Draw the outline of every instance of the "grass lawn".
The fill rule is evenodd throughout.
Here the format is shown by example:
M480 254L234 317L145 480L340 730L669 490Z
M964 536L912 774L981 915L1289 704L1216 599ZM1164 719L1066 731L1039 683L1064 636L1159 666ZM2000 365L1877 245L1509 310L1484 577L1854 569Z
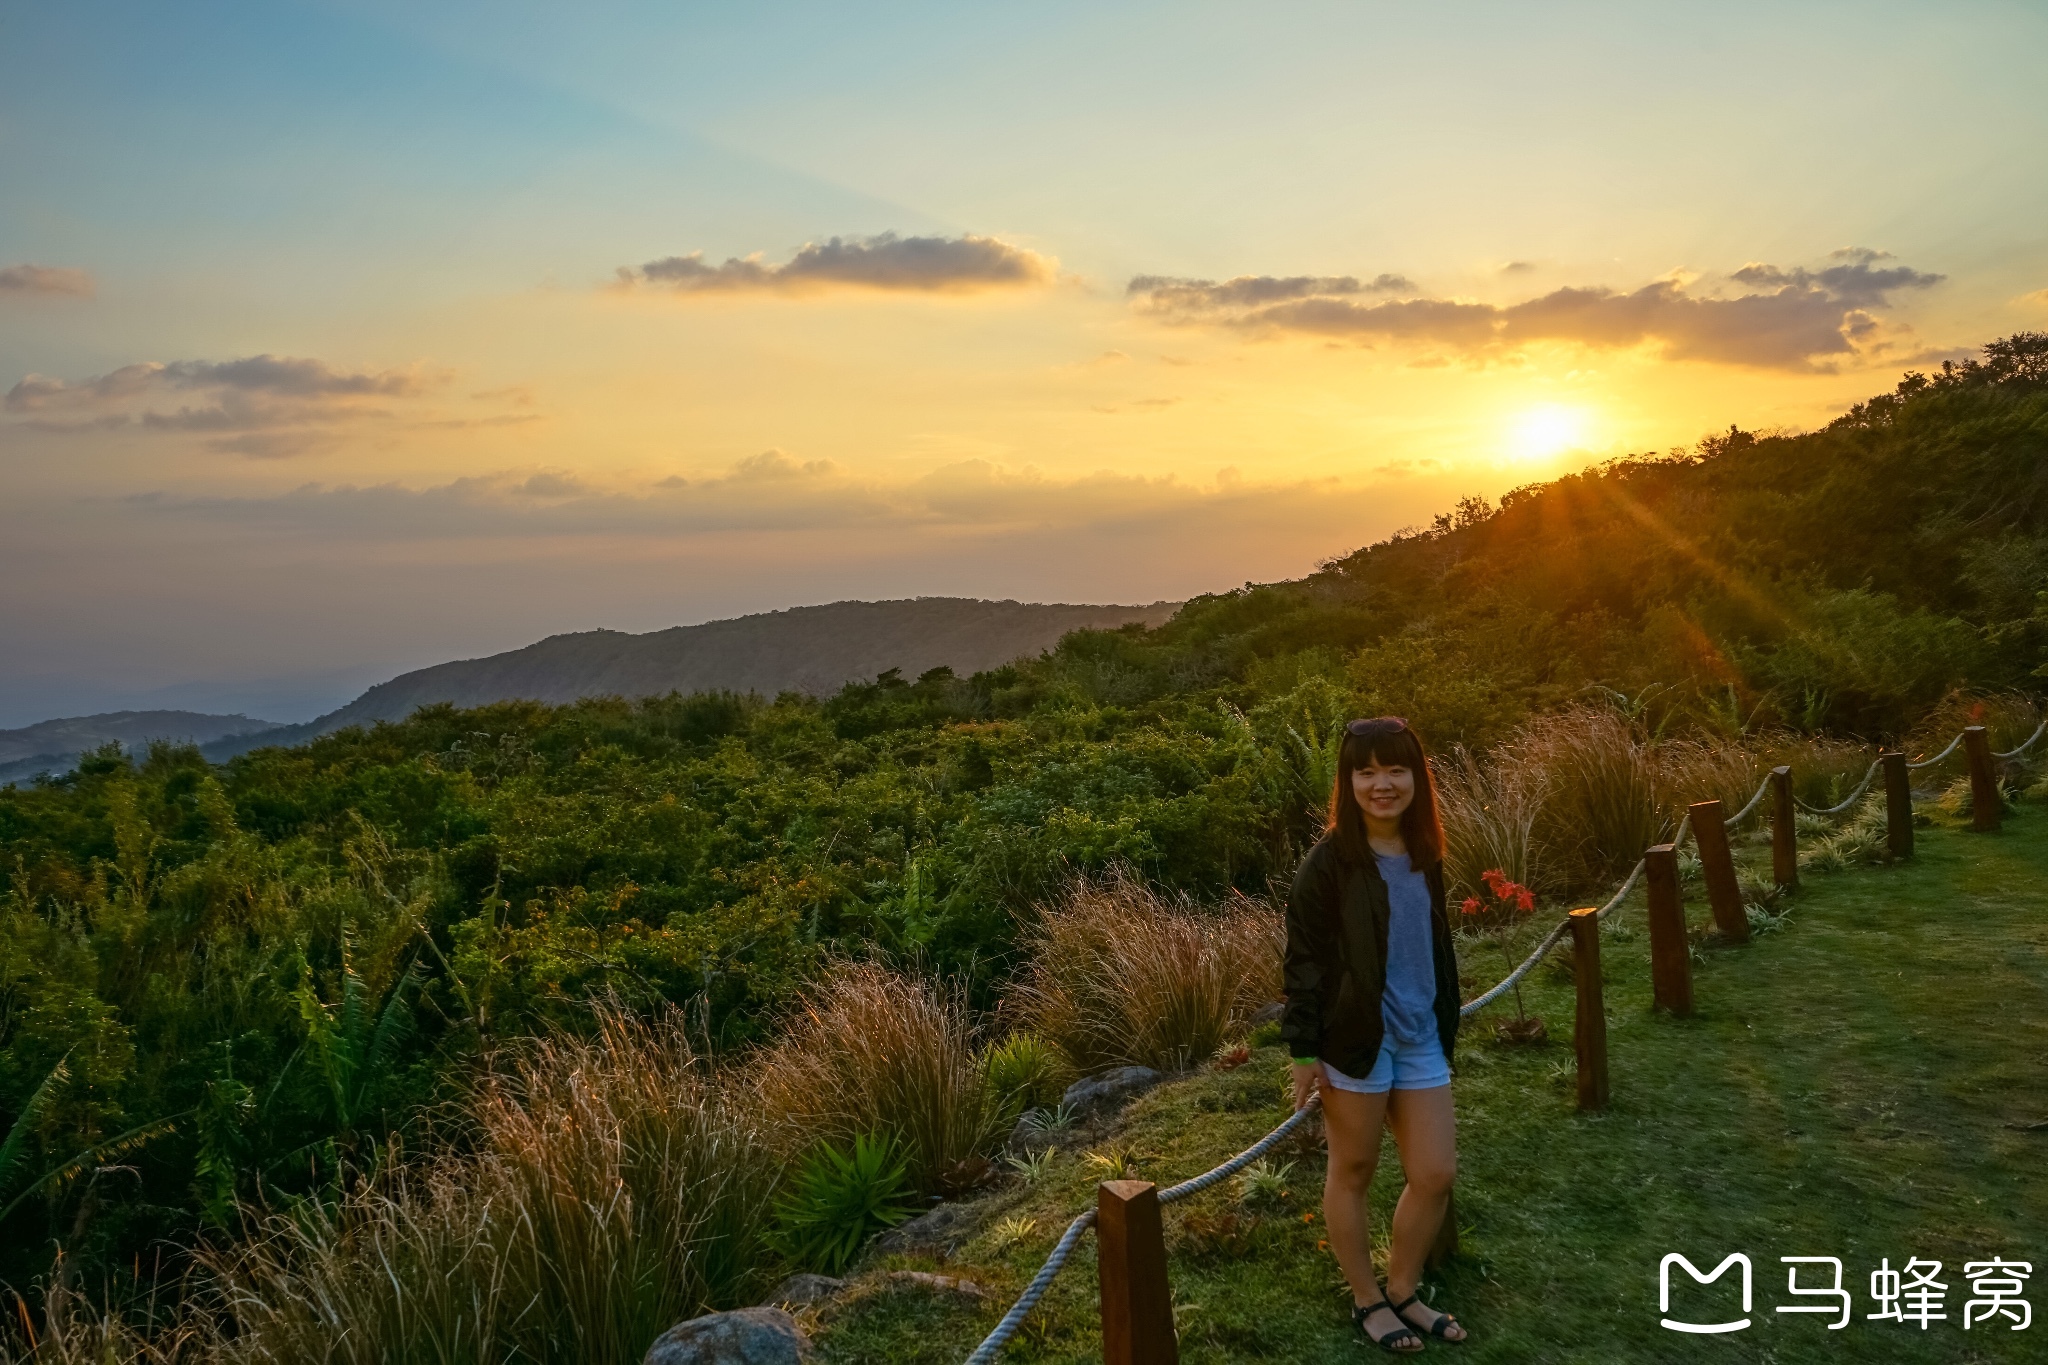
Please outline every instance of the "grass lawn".
M1695 1017L1652 1016L1641 896L1611 916L1603 944L1613 1106L1591 1117L1573 1108L1570 975L1560 964L1533 972L1524 994L1555 1040L1532 1048L1493 1043L1488 1015L1466 1022L1457 1059L1462 1253L1428 1283L1426 1298L1459 1314L1472 1340L1425 1351L1471 1362L2048 1362L2048 810L2029 804L1993 836L1923 827L1912 864L1808 876L1782 921L1745 948L1705 945L1695 953ZM1297 1152L1289 1202L1235 1239L1215 1236L1217 1215L1238 1211L1228 1185L1166 1211L1182 1360L1352 1361L1380 1355L1350 1330L1347 1291L1320 1239L1320 1149ZM1015 1182L984 1200L981 1230L945 1267L994 1291L985 1305L903 1291L852 1294L818 1323L821 1357L832 1362L959 1362L993 1324L1075 1212L1092 1202L1095 1173L1069 1153L1032 1187ZM1279 1122L1285 1058L1271 1047L1234 1072L1206 1071L1136 1102L1107 1144L1135 1149L1145 1177L1164 1184L1201 1172ZM1751 1328L1721 1337L1686 1337L1659 1327L1657 1267L1670 1251L1707 1270L1738 1250L1756 1267ZM1100 1360L1092 1236L1004 1358L1018 1363ZM1869 1271L1917 1257L1941 1261L1948 1319L1926 1328L1870 1320ZM1963 1330L1964 1262L1997 1256L2034 1263L2027 1298L2045 1317L2020 1333L2004 1318ZM1838 1332L1824 1315L1784 1315L1787 1255L1840 1257L1856 1316ZM1698 1288L1678 1269L1671 1315L1712 1322L1735 1316L1734 1274ZM1373 1204L1381 1231L1401 1182L1390 1139ZM1499 958L1472 951L1461 961L1472 993L1500 976ZM1703 894L1687 889L1693 923L1707 920Z

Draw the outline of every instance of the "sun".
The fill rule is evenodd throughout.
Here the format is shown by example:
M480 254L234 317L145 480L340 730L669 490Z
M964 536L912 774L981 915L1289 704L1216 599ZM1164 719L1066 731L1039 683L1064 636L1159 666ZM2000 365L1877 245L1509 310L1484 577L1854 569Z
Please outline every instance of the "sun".
M1554 404L1543 404L1523 410L1511 419L1507 448L1514 459L1526 462L1539 461L1586 445L1591 415L1583 408Z

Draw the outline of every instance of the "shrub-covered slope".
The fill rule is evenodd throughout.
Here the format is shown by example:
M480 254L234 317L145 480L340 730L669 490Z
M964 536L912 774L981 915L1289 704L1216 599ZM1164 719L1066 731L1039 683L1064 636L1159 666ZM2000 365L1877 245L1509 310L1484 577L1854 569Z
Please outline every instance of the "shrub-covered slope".
M1303 580L1196 600L1163 627L1073 632L1044 655L961 678L944 670L849 685L827 699L719 694L424 708L407 718L209 764L192 748L95 752L65 779L0 790L0 1123L20 1157L0 1178L0 1278L19 1284L49 1267L60 1239L72 1264L113 1276L159 1246L231 1226L246 1203L328 1193L386 1153L473 1137L437 1126L488 1048L552 1027L587 1033L595 995L636 1007L687 1001L700 1045L723 1053L768 1035L774 1014L834 954L883 955L955 977L986 1008L1014 969L1020 928L1077 873L1122 868L1172 893L1264 895L1314 835L1330 777L1329 739L1346 715L1407 714L1440 747L1475 746L1457 781L1481 810L1502 756L1578 751L1556 707L1606 697L1633 823L1515 875L1571 896L1634 858L1673 800L1725 792L1797 738L1770 725L1899 739L1952 689L2037 684L2048 586L2048 339L2022 337L1797 438L1720 437L1683 458L1629 461L1446 515L1435 528L1362 550ZM1800 749L1808 799L1838 800L1867 760L1842 740ZM1994 703L1986 715L2002 748L2033 728L2032 708ZM1699 750L1650 763L1637 740L1654 732L1697 737ZM1943 740L1973 702L1939 715Z

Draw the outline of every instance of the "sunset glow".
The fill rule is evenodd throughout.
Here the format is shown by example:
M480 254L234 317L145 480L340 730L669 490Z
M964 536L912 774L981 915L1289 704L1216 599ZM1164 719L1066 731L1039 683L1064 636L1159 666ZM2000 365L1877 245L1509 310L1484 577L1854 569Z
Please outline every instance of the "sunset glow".
M1952 15L1909 7L1847 35L1821 11L1702 10L1699 42L1678 47L1648 14L1297 5L1262 11L1256 45L1230 10L1054 7L1030 21L910 7L879 18L821 6L786 21L621 2L591 8L342 0L333 5L179 10L91 0L15 12L0 50L0 128L39 130L0 144L0 546L5 546L0 723L89 678L125 680L102 704L192 687L328 701L393 670L598 625L639 630L808 602L940 592L1033 600L1149 601L1290 576L1454 504L1628 451L1667 451L1730 425L1799 430L1995 335L2048 322L2048 241L2040 233L2048 111L2028 55L2048 49L2048 16L2015 6L1951 42ZM1796 55L1823 46L1895 96L1843 129L1833 96ZM2000 175L1954 177L1946 128L1976 126ZM1751 62L1753 98L1726 101L1722 54Z
M1548 460L1569 451L1586 449L1589 441L1590 415L1582 409L1558 405L1541 405L1523 411L1514 418L1511 429L1510 450L1515 459L1530 462Z

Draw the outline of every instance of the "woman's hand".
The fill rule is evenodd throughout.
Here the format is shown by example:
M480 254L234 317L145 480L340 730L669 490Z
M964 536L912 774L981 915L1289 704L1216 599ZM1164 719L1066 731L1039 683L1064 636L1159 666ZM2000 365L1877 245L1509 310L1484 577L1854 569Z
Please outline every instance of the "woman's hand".
M1316 1094L1323 1085L1325 1080L1322 1064L1318 1061L1305 1063L1297 1062L1292 1065L1293 1105L1295 1111L1301 1110L1312 1095Z

